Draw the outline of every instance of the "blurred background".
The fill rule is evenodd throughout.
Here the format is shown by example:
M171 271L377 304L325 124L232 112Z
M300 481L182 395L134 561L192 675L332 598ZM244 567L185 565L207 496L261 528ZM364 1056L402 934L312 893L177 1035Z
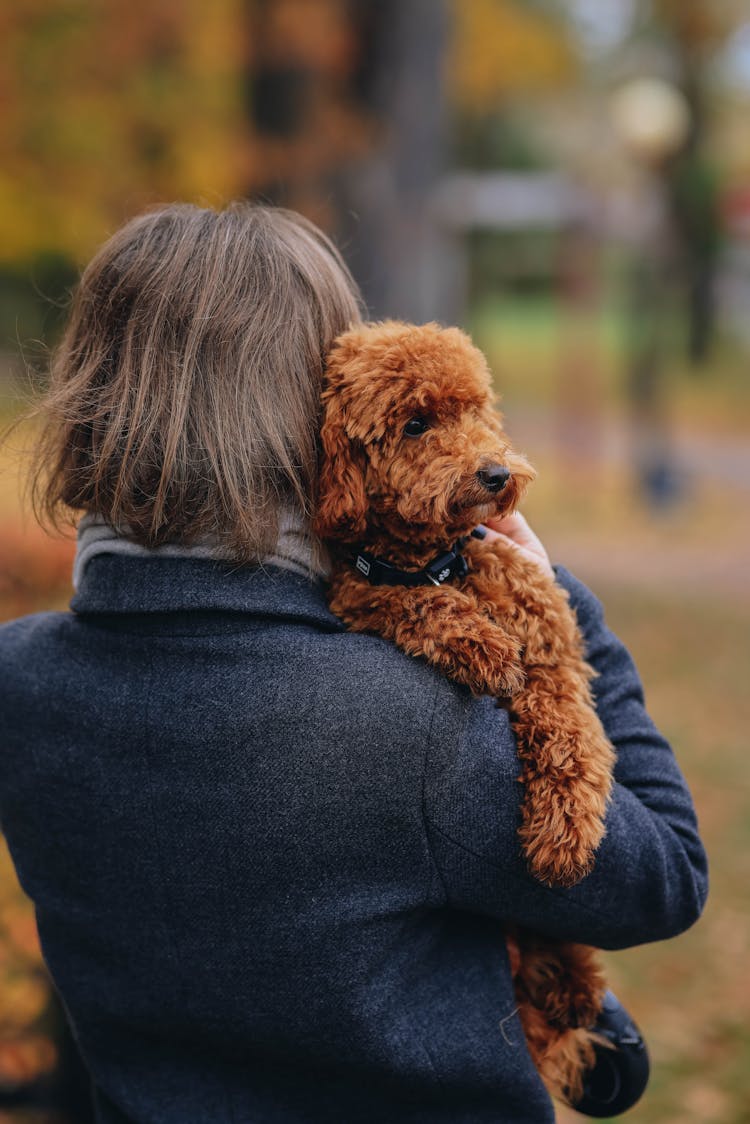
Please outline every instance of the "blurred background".
M650 1092L629 1119L662 1124L734 1124L750 1120L749 823L747 807L750 654L750 8L745 0L211 0L21 0L0 9L0 410L3 424L16 418L40 385L77 273L96 247L127 218L152 203L180 199L216 206L238 196L280 203L304 212L336 237L363 289L371 315L461 323L490 357L510 433L540 470L525 510L553 554L592 586L640 665L652 714L673 743L694 791L713 866L712 896L702 922L676 941L608 956L611 979L647 1034L655 1067ZM0 848L0 1124L87 1124L86 1085L40 961L33 915ZM20 499L28 422L0 448L0 619L68 603L72 541L44 537Z

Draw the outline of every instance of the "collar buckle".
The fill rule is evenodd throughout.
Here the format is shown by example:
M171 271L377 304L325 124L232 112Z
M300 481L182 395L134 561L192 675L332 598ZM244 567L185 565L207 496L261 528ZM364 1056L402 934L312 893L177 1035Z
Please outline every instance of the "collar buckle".
M383 559L377 557L364 550L360 550L353 554L351 560L355 569L374 585L388 584L414 587L420 585L431 584L438 587L454 578L463 579L468 572L468 564L461 551L465 545L467 539L461 538L448 550L439 555L421 570L413 571L402 570Z

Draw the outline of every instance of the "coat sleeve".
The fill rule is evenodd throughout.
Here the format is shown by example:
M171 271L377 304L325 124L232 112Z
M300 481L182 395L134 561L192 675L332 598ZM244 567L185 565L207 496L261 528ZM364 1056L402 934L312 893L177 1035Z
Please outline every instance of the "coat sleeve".
M601 606L594 596L566 570L557 568L557 580L567 590L586 641L587 656L598 675L594 687L598 713L617 753L614 789L606 820L606 831L590 875L570 889L544 887L528 873L517 836L522 792L518 779L520 769L508 717L488 699L471 700L464 696L461 716L444 706L438 693L426 778L423 809L431 849L449 905L529 927L550 937L615 949L671 937L691 926L701 913L707 891L707 866L689 791L671 750L646 713L641 683L628 651L605 625Z

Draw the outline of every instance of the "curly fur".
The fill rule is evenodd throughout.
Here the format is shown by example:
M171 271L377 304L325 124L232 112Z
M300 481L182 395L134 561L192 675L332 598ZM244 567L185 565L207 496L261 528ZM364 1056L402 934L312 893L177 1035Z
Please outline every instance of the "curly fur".
M333 550L330 607L351 629L379 633L412 655L424 658L477 695L492 695L508 708L517 739L524 791L520 840L532 874L549 885L571 886L590 870L604 827L614 756L594 709L581 638L565 593L533 563L502 541L469 541L465 552L469 568L466 578L437 587L372 586L350 565L351 547L364 548L404 569L418 569L483 520L515 509L535 473L527 461L513 450L494 405L487 362L462 331L433 324L417 326L392 321L356 327L338 338L329 356L323 398L322 450L316 528ZM551 1093L566 1100L580 1092L582 1071L592 1060L592 1031L606 986L594 950L517 931L507 936L520 1016L530 1052ZM490 492L477 473L493 464L510 470L508 484L498 493ZM415 417L428 426L423 433L409 437L403 427Z

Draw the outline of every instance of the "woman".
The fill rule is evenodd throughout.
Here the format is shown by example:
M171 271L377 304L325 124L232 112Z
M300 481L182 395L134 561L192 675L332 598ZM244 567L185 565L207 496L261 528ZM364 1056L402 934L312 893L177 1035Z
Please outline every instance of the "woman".
M561 938L613 949L673 936L697 919L706 893L705 861L689 795L670 750L646 715L637 673L591 594L563 569L556 571L578 614L597 679L598 709L619 757L606 834L593 873L570 891L546 888L528 875L517 844L519 769L506 715L375 637L346 633L325 606L322 553L308 531L315 480L317 415L323 359L334 337L360 316L356 290L336 250L310 223L289 212L239 205L220 212L170 206L133 220L107 243L85 271L52 372L36 487L44 512L83 511L72 613L43 613L0 628L0 814L22 883L35 904L44 953L91 1072L101 1124L238 1124L310 1122L552 1122L552 1105L530 1062L517 1020L502 932L506 919ZM519 517L500 526L521 549L548 567L544 550Z

